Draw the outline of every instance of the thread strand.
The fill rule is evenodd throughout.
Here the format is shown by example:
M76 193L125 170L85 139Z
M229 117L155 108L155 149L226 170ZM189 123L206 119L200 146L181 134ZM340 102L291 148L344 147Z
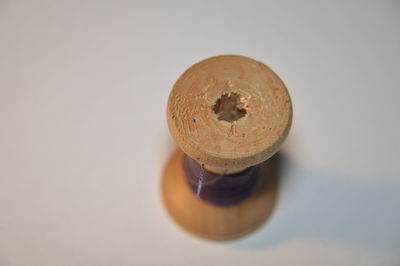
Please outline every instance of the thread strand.
M201 191L204 181L204 172L205 174L204 165L203 163L201 166L200 174L198 180L198 184L196 196L197 197L199 198L200 196Z
M203 164L200 164L185 154L183 162L183 168L186 178L188 184L196 196L196 197L216 205L227 206L239 203L248 197L252 192L258 179L258 175L260 167L259 165L252 166L239 173L228 175L226 173L220 174L209 172L205 169Z

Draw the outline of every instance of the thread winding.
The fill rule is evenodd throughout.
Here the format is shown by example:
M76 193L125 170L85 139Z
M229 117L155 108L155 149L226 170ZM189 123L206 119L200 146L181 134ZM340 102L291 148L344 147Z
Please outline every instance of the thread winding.
M205 173L204 166L202 163L200 173L198 181L198 185L196 195L196 197L200 197L201 190L204 182L204 175Z
M258 179L258 174L260 169L260 165L257 165L250 167L239 173L227 175L225 174L215 174L204 169L204 165L199 164L189 156L185 155L183 161L183 169L188 184L195 194L198 197L206 201L216 205L225 206L233 205L239 203L247 198L253 191Z

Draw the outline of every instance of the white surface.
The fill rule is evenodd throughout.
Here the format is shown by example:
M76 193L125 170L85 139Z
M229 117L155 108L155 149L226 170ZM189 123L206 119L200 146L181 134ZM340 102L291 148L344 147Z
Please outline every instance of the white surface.
M0 1L0 266L189 265L400 265L400 174L399 151L400 3L395 1L270 1L179 1L139 2L131 1ZM165 123L165 107L169 90L182 71L199 60L221 53L243 54L265 62L279 74L290 89L295 107L293 130L283 150L286 159L279 201L274 214L265 226L245 239L226 243L215 243L192 237L177 227L164 210L160 197L160 180L163 167L174 147Z

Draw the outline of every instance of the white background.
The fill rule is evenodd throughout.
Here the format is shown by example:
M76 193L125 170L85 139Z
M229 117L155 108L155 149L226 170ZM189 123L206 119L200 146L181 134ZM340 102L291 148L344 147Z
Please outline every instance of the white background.
M196 1L11 1L0 0L0 266L26 266L225 265L400 265L400 106L400 3L396 1ZM266 63L280 75L291 92L295 113L292 131L282 151L285 159L279 202L272 217L259 231L241 240L223 243L203 240L185 233L168 217L160 197L160 183L163 167L175 147L166 127L165 110L169 90L180 74L192 64L210 56L229 53L246 55Z

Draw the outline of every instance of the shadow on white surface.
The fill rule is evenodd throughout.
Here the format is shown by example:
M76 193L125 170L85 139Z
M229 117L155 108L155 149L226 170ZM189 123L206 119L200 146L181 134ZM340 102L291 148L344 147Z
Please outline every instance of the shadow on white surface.
M375 182L361 182L349 177L325 173L318 173L301 167L289 158L281 155L283 171L280 181L279 190L279 198L274 212L270 218L258 231L241 240L228 243L232 247L247 249L274 247L290 240L309 239L331 242L337 242L364 247L396 252L400 249L400 215L397 204L400 200L400 194L396 186L385 185Z

